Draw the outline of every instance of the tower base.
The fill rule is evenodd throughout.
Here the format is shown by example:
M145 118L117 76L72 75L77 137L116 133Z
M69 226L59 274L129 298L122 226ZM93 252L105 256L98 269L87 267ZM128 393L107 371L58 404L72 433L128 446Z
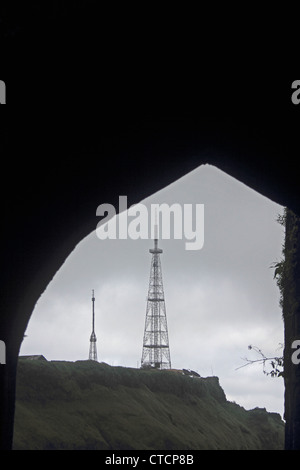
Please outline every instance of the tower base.
M96 337L95 333L93 332L90 339L90 345L89 356L89 360L97 361L97 358Z

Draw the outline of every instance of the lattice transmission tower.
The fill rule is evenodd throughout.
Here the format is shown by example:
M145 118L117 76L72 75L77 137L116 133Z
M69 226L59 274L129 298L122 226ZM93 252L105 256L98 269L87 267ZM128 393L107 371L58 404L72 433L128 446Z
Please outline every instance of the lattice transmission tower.
M94 307L95 303L94 290L92 292L92 332L90 338L89 361L90 360L98 361L97 360L97 351L96 342L97 340L95 332L95 312Z
M160 256L163 250L158 247L158 229L155 225L154 248L149 250L152 255L149 286L147 301L146 315L143 342L143 346L141 363L141 367L153 367L159 369L171 369L171 364L166 313Z

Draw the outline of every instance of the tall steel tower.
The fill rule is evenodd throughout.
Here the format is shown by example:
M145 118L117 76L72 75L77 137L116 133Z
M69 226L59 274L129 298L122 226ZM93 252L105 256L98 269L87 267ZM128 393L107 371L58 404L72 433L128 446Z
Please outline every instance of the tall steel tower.
M94 303L95 305L94 289L92 292L92 332L90 338L89 361L90 360L98 361L97 360L97 353L96 342L97 340L94 329L95 323L95 318Z
M171 365L167 323L165 302L164 295L160 257L163 250L158 247L158 232L156 223L155 227L154 244L154 248L149 250L152 255L149 285L147 303L142 356L141 363L141 367L153 367L159 369L170 369Z

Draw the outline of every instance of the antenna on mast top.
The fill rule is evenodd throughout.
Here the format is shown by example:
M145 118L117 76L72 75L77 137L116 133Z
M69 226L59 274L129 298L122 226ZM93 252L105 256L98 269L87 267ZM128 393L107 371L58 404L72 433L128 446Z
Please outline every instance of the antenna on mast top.
M155 208L155 218L154 233L154 240L158 240L158 227L157 212L157 208Z
M158 248L158 221L157 206L155 209L155 215L154 232L154 249L150 249L149 252L152 253L161 253L164 251Z

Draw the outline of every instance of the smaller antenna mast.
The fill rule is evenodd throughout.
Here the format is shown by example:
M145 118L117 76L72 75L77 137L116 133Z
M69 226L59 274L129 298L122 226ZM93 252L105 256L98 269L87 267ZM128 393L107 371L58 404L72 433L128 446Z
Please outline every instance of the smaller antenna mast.
M92 290L92 332L90 338L89 361L90 360L98 361L97 360L97 352L96 343L97 339L95 333L95 311L94 307L95 305L95 301L94 290Z

